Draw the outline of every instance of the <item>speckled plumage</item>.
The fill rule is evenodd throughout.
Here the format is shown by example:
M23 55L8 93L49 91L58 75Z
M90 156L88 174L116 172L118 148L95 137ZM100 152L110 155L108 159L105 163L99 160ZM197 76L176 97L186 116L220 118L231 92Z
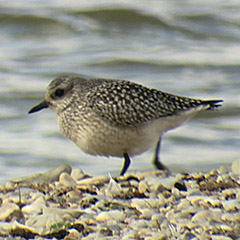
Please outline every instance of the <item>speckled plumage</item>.
M93 110L99 113L101 117L113 124L124 126L134 126L163 117L174 115L179 111L187 110L187 109L201 105L203 101L180 97L162 92L154 89L150 89L141 85L126 81L117 80L111 81L112 80L106 81L105 79L104 83L91 90L86 96L89 102L91 102Z
M124 174L127 169L130 162L129 156L133 156L144 152L149 149L156 141L160 147L160 140L163 133L180 125L185 121L193 116L199 111L218 107L221 100L214 100L206 101L182 97L160 91L155 89L151 89L135 83L123 80L99 79L87 79L76 76L64 76L54 79L47 88L45 99L42 103L30 110L30 113L38 111L43 108L48 107L57 113L60 127L64 134L73 141L85 152L94 155L113 156L125 158L124 166L120 174ZM157 147L154 164L159 168L164 168L158 158L158 153L159 149Z

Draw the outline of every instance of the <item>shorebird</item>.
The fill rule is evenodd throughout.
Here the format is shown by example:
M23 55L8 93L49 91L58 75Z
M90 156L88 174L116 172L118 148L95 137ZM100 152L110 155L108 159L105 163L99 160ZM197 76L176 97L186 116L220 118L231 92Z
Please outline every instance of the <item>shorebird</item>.
M63 133L77 145L83 152L93 155L123 157L124 163L120 175L124 175L128 168L131 162L130 157L140 154L148 150L156 143L155 153L153 160L154 165L159 169L167 169L161 162L159 156L161 140L162 135L169 130L177 127L201 111L218 108L221 104L222 100L202 100L179 96L167 93L159 90L153 89L129 81L95 78L97 79L88 79L73 75L57 77L49 85L46 92L45 99L39 104L31 109L28 113L33 113L45 108L49 108L57 114L58 118L58 122Z

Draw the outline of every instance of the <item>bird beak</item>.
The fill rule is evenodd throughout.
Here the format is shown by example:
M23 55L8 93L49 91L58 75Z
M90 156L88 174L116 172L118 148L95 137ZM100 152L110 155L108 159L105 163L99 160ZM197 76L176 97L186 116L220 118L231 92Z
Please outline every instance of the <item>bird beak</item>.
M41 110L45 108L48 108L49 104L45 99L44 101L43 101L39 104L33 107L28 113L30 114Z

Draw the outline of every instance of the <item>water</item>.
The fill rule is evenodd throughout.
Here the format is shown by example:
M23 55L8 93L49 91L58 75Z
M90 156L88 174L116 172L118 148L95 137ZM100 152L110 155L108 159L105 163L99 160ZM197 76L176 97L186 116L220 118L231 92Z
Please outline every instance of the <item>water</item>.
M87 76L126 79L176 94L205 99L224 99L224 106L217 111L202 113L181 127L166 134L163 140L161 156L163 162L174 171L184 171L207 170L223 165L231 166L232 161L239 159L240 147L240 126L239 122L240 84L240 3L236 1L174 1L142 0L124 1L120 0L108 1L63 1L59 0L45 1L27 1L0 1L0 122L0 182L53 168L66 163L81 168L89 174L98 175L110 173L115 176L121 170L122 159L98 157L86 155L60 133L54 113L48 110L32 115L27 114L28 110L42 100L46 87L53 78L61 74L75 73ZM150 163L153 150L133 159L130 171L154 170Z

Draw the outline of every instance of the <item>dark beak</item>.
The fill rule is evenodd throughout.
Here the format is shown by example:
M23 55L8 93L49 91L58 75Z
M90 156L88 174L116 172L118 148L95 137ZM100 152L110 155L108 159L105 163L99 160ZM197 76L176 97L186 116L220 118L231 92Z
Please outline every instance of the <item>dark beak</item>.
M43 101L39 104L32 108L28 113L30 114L41 110L45 108L48 108L49 104L45 99L44 101Z

